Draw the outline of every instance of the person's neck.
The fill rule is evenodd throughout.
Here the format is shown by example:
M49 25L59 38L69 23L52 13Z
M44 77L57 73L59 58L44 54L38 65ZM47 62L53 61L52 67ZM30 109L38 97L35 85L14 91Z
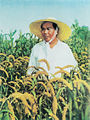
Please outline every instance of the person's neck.
M56 37L54 40L53 40L49 43L50 47L51 48L52 48L57 44L58 40Z

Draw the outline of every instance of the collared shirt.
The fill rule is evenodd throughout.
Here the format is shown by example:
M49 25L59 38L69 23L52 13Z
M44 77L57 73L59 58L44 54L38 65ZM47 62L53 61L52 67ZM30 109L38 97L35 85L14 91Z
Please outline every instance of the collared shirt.
M37 67L39 66L44 68L48 73L53 74L58 71L56 67L59 66L59 67L63 67L67 65L72 65L76 66L77 65L77 61L75 59L71 50L67 44L58 40L58 43L52 48L50 48L49 43L48 43L44 41L41 42L35 45L32 49L32 51L30 57L29 66L33 66L32 65ZM39 62L37 61L41 59L46 59L48 62L50 66L50 70L48 71L46 63L42 62ZM32 70L30 69L28 69L27 74L31 74L32 72ZM69 72L70 72L71 68L66 68L65 70Z

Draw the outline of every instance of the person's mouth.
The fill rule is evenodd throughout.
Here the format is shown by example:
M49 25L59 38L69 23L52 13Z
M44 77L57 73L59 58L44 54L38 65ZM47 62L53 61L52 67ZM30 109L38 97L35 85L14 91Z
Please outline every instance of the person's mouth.
M49 37L50 36L45 36L43 37L47 39Z

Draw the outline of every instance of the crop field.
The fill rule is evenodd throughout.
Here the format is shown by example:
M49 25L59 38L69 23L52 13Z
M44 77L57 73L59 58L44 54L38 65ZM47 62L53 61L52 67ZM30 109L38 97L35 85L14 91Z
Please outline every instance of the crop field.
M78 69L70 65L65 66L61 68L60 66L56 66L57 72L55 73L54 74L52 78L50 78L48 72L43 68L41 67L29 66L34 69L33 73L31 75L27 75L28 65L29 60L32 47L37 43L41 41L41 39L37 38L30 33L21 34L23 33L21 32L20 31L19 36L16 40L14 36L15 35L17 31L11 32L7 34L0 33L0 120L89 120L90 118L90 63L90 48L89 50L90 42L89 44L90 38L90 32L87 26L79 26L78 22L76 20L75 22L71 27L72 31L72 34L70 38L64 42L68 44L72 51L74 56L78 63ZM42 59L38 62L45 62L49 71L50 67L48 61L44 59ZM68 67L73 67L69 74L69 72L65 71L65 68L70 68ZM56 77L57 73L62 75L60 77Z

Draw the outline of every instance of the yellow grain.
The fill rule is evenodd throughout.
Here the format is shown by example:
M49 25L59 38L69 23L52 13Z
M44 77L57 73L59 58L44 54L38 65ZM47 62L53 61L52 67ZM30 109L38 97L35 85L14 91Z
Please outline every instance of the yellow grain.
M2 79L2 81L6 82L6 79L4 77L0 76L0 79Z
M57 68L61 70L62 70L62 67L58 66L54 67Z
M83 72L87 71L81 66L80 67L80 68L82 71Z
M31 116L31 113L29 109L27 108L29 107L25 107L25 114Z
M50 70L50 66L47 60L45 59L41 59L37 62L42 62L46 63L48 70Z
M35 77L39 76L41 74L47 75L48 77L48 73L43 71L38 71L35 75Z
M59 118L55 115L53 113L49 113L50 116L56 120L59 120Z
M31 59L27 56L22 57L25 59Z
M27 56L25 56L23 57L26 62L30 62L29 61L30 58Z
M60 70L54 73L54 75L56 75L60 73L64 73L68 76L70 77L70 73L64 70Z
M74 87L76 87L79 91L80 89L80 84L81 83L77 82L79 79L75 73L74 76L76 80L76 81L72 82L74 83Z
M37 107L35 99L33 95L26 92L25 94L24 92L24 97L29 100L29 101L31 105L32 111L35 115L37 112Z
M24 82L28 81L31 82L32 82L32 76L26 76L28 77L23 77Z
M26 69L34 68L36 67L32 65L33 66L30 66Z
M11 114L10 113L11 120L15 120L15 117L13 116L14 114L14 112L13 107L9 101L7 101L9 110L13 113L13 115Z
M0 87L2 84L2 79L0 79Z
M28 70L30 69L34 69L35 71L36 67L32 65L33 66L28 66L27 71L26 75L27 74L28 76Z
M64 98L60 96L59 97L59 98L62 102L66 104Z
M45 89L48 93L48 89L46 85L42 82L37 82L37 84L41 84Z
M24 93L24 97L30 101L30 102L32 106L35 102L34 96L33 95L26 92Z
M4 68L0 66L0 71L2 71L7 75L5 76L9 77L8 73Z
M62 84L60 83L58 83L58 88L61 88L62 86Z
M2 53L0 53L1 56L6 56L6 54Z
M69 105L67 104L64 108L62 115L62 120L66 120L66 116Z
M7 83L12 84L13 84L19 87L20 88L19 84L18 83L14 81L11 81Z
M17 59L15 59L14 63L19 63L17 64L22 63Z
M77 89L80 90L80 83L78 83L78 85Z
M43 70L45 72L47 72L44 68L39 66L39 67L36 68Z
M78 77L75 73L74 75L75 79L78 80L80 79Z
M88 78L86 79L90 81L90 77L86 77Z
M27 81L25 81L23 85L30 85L33 84Z
M8 58L13 58L11 59L15 60L15 57L13 55L9 55Z
M85 47L85 51L89 50L87 49L89 48Z
M75 82L81 83L87 88L90 93L90 85L84 80L79 79L79 80Z
M84 55L83 54L83 58L88 59L88 56Z
M85 67L85 64L82 64L81 67Z
M8 86L12 88L16 93L17 91L18 90L14 87L8 84Z
M78 84L75 80L73 83L75 88L77 88Z
M45 92L44 94L49 97L51 97L51 94L49 92Z
M56 115L58 107L57 99L56 96L53 96L53 101L52 106L53 114L55 114Z
M24 61L24 58L22 57L18 57L17 60Z
M81 52L81 55L85 54L89 54L86 52Z
M79 61L79 59L77 53L73 53L73 54L77 61Z
M8 98L9 99L13 97L16 98L18 98L23 94L19 92L15 92L11 94L10 95Z
M65 80L66 79L60 78L56 77L58 78L53 78L48 82L50 83L58 81L59 82L63 82L69 89L73 90L72 85Z
M1 64L3 65L7 63L7 65L10 65L7 67L11 67L12 69L13 65L12 63L7 61L3 61Z
M67 65L61 68L63 69L70 68L70 67L74 68L74 65Z
M85 65L89 65L90 63L85 63Z
M20 75L19 71L18 73L17 71L16 74Z
M23 80L19 79L16 77L16 82L22 83L23 86L24 84Z
M26 98L27 97L29 96L26 96L23 94L19 92L14 92L16 93L12 93L9 97L9 99L13 97L14 99L14 100L18 98L19 99L22 101L22 105L23 104L29 108L31 110L32 110L31 106L27 103Z
M37 114L37 106L35 102L33 106L32 105L32 110L33 114Z
M79 71L77 71L77 73L80 79L81 79L81 75Z
M55 96L54 88L53 87L51 83L49 81L47 85L48 87L49 88L50 88L51 95Z
M0 98L0 102L3 102L7 99L4 98Z

